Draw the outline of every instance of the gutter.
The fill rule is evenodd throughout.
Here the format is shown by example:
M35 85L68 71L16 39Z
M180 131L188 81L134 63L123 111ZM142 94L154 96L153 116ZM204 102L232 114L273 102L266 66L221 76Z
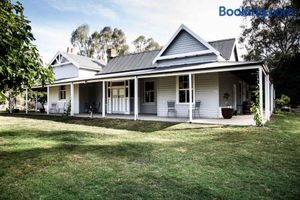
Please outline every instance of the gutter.
M114 80L127 78L128 79L133 79L136 75L137 77L142 76L148 76L162 74L166 74L179 73L192 71L196 72L197 71L201 71L217 69L224 69L229 67L231 68L235 68L243 66L260 65L262 65L265 71L266 70L269 74L269 71L261 60L257 62L247 63L240 63L232 65L219 66L203 68L187 69L173 70L172 72L169 67L169 69L163 69L155 68L154 70L138 71L130 71L135 73L130 74L123 74L126 72L123 72L119 74L116 73L104 74L105 76L104 77L100 77L103 74L96 74L98 77L88 78L85 78L76 80L76 79L54 83L47 86L56 86L63 85L67 83L85 83L96 82L100 82L104 80L110 80L114 79ZM159 69L156 72L155 69ZM108 75L113 75L111 76L107 76Z

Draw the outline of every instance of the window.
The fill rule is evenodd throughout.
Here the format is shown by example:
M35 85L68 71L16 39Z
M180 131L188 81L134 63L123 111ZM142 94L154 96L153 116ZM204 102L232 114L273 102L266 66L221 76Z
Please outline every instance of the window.
M145 81L144 84L144 103L154 103L154 81Z
M180 103L189 103L190 99L189 98L189 76L187 75L183 75L185 76L179 76L177 80L178 80L178 85L177 83L178 89L177 87L178 97L177 102ZM193 91L194 84L192 84L192 99L194 102L194 89ZM192 79L193 81L193 78Z
M66 86L62 85L64 86L60 86L59 91L59 100L65 100L66 98Z

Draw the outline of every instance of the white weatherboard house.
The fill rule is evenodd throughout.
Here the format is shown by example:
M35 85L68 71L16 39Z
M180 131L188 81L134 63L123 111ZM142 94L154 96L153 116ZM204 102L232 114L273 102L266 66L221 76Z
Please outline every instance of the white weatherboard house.
M163 117L178 118L184 118L191 122L199 118L222 118L220 109L229 104L236 112L238 116L249 112L249 102L254 99L254 92L259 84L259 92L260 110L264 117L264 121L268 120L273 110L274 89L269 77L269 69L261 62L249 62L239 61L235 43L235 39L229 39L209 42L205 41L184 25L181 25L165 46L161 50L157 50L114 57L110 54L110 61L106 64L98 60L70 53L58 52L51 61L56 79L54 83L47 86L48 97L47 114L63 112L67 102L71 99L71 115L81 115L88 112L90 108L100 117L113 116L131 116L135 120L142 116L151 116L158 119ZM230 94L226 105L223 97L225 93ZM197 113L188 111L194 110L196 105Z

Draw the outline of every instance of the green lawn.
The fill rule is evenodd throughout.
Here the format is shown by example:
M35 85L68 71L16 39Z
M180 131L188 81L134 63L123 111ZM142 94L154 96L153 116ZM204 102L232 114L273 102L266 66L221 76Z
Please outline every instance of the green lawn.
M292 114L278 114L273 117L272 121L262 128L163 123L106 119L91 120L87 119L31 116L18 116L0 115L0 199L297 199L300 195L300 115Z

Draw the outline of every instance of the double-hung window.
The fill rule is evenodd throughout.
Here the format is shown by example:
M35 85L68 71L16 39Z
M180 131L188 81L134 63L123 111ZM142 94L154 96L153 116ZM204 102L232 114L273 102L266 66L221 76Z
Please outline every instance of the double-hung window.
M183 75L185 76L178 76L177 93L178 91L177 98L178 96L177 102L180 103L189 103L190 99L189 90L189 76L187 75ZM193 81L192 84L192 101L194 97L193 91L194 87Z
M63 85L59 87L59 100L65 100L66 98L66 87L67 86Z
M154 103L155 99L154 101L154 81L145 81L144 84L144 103Z

